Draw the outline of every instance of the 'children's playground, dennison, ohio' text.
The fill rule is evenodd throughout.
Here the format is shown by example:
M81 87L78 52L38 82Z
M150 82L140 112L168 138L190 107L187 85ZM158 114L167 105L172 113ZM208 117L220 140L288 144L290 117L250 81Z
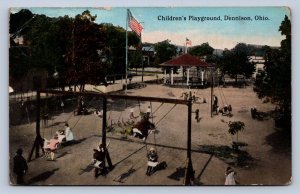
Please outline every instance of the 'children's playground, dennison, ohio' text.
M236 16L224 15L223 17L219 16L166 16L158 15L157 18L158 21L195 21L199 22L212 21L252 21L253 19L256 20L269 20L269 17L265 16L257 15L253 17L249 16Z

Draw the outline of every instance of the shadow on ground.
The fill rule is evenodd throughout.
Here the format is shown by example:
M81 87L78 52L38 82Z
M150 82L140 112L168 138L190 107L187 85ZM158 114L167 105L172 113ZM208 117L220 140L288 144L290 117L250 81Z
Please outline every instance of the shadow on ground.
M123 173L115 179L113 180L117 182L124 183L135 171L136 173L136 168L135 170L132 166L127 172Z
M266 144L272 146L272 151L276 153L281 153L285 154L290 155L291 151L291 130L276 130L275 132L269 135L265 138Z
M184 177L185 176L185 172L186 168L184 167L179 167L175 169L177 170L167 177L173 180L180 181L180 179Z
M198 151L205 153L214 155L214 156L223 161L229 165L233 165L241 167L248 167L252 165L254 160L252 156L246 151L234 149L228 146L220 145L198 145Z
M47 180L50 177L56 172L54 171L58 171L59 169L60 168L55 168L57 169L54 169L50 171L46 171L34 177L29 180L28 179L28 184L30 185L38 182Z

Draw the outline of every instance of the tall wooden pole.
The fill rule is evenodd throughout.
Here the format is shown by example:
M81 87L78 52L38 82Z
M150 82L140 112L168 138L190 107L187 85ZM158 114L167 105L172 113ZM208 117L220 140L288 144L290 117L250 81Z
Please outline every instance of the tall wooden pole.
M42 151L43 151L44 154L44 150L42 149L43 145L43 140L40 134L40 92L39 85L37 89L36 102L36 137L32 148L27 160L28 162L31 161L31 158L34 151L35 149L35 158L38 158L39 156L39 150L40 146Z
M188 139L187 144L187 158L191 158L191 120L192 108L192 104L191 91L190 93L190 97L188 103L188 128L187 141Z
M128 66L128 15L129 9L127 9L126 14L126 47L125 45L126 53L125 51L126 55L126 79L125 83L126 81L125 90L125 94L127 94L127 86L128 82L127 79L128 81L128 77L127 73L128 74L127 70Z
M102 119L103 117L102 126L102 144L106 153L105 154L105 158L109 166L109 169L112 170L113 168L113 167L109 153L107 149L106 138L106 133L107 117L106 119L107 115L107 98L105 95L103 98L103 115ZM105 165L105 159L104 161L104 167Z
M211 117L213 117L213 92L214 82L213 73L213 69L211 69Z
M191 91L190 93L190 97L188 101L188 125L187 142L187 152L186 169L185 174L184 185L191 185L193 180L194 180L194 173L191 156L191 122L192 108L192 104Z
M102 122L102 142L103 146L107 147L106 146L106 135L107 117L106 119L107 113L107 99L105 96L103 99L103 115L102 119L103 117Z

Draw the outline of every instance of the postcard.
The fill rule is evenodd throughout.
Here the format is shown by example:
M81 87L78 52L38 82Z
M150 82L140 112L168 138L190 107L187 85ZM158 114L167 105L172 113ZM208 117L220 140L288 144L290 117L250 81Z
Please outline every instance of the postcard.
M66 7L10 7L9 12L9 149L10 185L77 185L116 186L131 185L158 186L180 185L184 186L219 185L289 185L292 179L291 128L291 10L287 7Z

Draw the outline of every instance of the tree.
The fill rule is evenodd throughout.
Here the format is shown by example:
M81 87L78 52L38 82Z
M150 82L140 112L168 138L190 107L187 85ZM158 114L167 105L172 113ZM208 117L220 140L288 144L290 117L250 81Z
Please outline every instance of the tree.
M35 19L33 14L28 10L24 9L23 9L18 12L19 13L11 14L10 13L9 30L10 36L9 59L9 83L16 89L15 85L19 80L25 76L30 68L30 56L29 47L25 44L21 44L17 41L15 42L16 38L18 38L23 39L23 35L27 33L31 28L31 25L34 20Z
M290 129L291 125L291 24L287 15L281 23L279 30L283 36L285 34L285 39L281 41L281 45L280 49L273 49L269 47L264 47L265 51L264 57L265 61L264 71L256 80L254 90L257 94L259 98L267 98L271 99L271 102L277 104L279 107L281 116L279 117L277 121L280 120L280 124L284 127Z
M155 56L155 64L157 65L167 61L173 58L177 53L177 49L175 45L170 44L170 41L168 40L164 40L166 41L159 42L154 45L154 49L156 53ZM171 71L170 70L170 68L166 68L167 72ZM178 71L177 70L175 67L174 72Z
M225 73L229 74L232 78L235 78L235 82L237 83L238 75L242 75L247 78L250 78L255 70L255 63L249 61L249 51L247 45L243 43L239 43L231 50L227 50L227 49L223 51L223 57L220 64L222 72Z
M201 44L201 45L190 48L189 53L190 54L196 56L202 57L204 56L208 56L212 55L214 50L209 44L209 43L206 42L206 43Z
M114 74L125 73L125 56L126 32L123 28L114 26L111 24L99 24L95 23L96 15L92 16L88 10L71 18L66 16L55 18L51 18L44 15L35 15L27 10L21 10L19 13L11 14L10 27L11 38L10 59L10 80L16 79L20 79L20 75L25 75L28 70L35 68L46 70L52 79L54 79L53 75L56 71L58 75L54 81L59 83L62 88L66 85L79 85L82 92L86 83L95 84L105 83L105 77L109 74ZM128 32L128 46L133 46L139 48L140 42L140 38L132 32ZM16 36L24 36L24 45L21 47L13 41Z
M228 128L228 133L232 134L230 135L235 135L235 134L237 135L236 142L238 142L238 133L243 130L244 130L245 126L245 125L243 122L239 121L232 121L234 122L229 121L228 124L229 130Z
M173 58L172 57L176 56L177 52L177 49L175 45L170 44L170 41L168 40L164 40L166 41L159 42L154 45L155 53L156 51L155 62L156 64L160 64L169 60Z
M131 53L130 54L129 59L129 63L131 68L136 68L136 72L137 70L137 68L141 68L142 66L143 61L142 58L142 53L140 49L139 49Z
M9 33L10 33L12 37L21 36L27 33L30 28L30 21L31 23L33 19L34 21L34 14L30 11L26 9L23 9L18 12L19 13L11 14L10 13L9 29Z
M104 32L103 33L105 38L105 45L108 50L109 50L109 54L110 64L108 70L108 74L124 74L126 70L125 60L126 56L125 48L126 46L126 30L121 27L117 27L112 25L113 24L100 24L100 30ZM140 48L140 38L133 32L128 32L128 47L132 46L136 48ZM130 58L130 54L129 52L129 56Z

